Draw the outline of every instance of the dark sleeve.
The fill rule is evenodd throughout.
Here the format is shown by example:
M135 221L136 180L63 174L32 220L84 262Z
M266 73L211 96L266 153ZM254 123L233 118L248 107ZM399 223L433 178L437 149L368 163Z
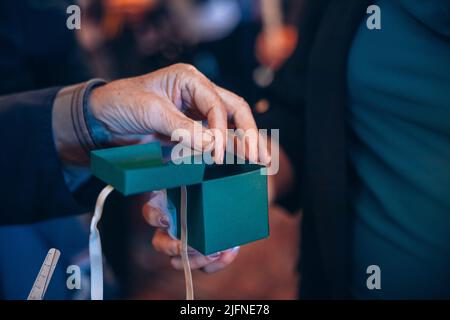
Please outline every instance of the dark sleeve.
M75 31L69 30L66 26L67 15L65 9L74 1L59 0L43 5L36 1L0 0L0 72L2 76L0 80L0 95L82 82L89 79L89 72L75 38Z
M52 126L52 111L54 98L60 88L52 88L0 97L0 136L2 147L0 153L0 225L30 223L41 220L83 213L83 209L77 205L66 185L62 172L61 164L54 144Z
M33 87L34 84L30 70L26 63L25 54L22 49L24 41L20 27L20 21L18 18L20 15L20 9L17 5L13 6L11 1L0 1L0 72L1 76L0 83L0 95L24 90Z
M264 96L269 102L268 110L263 113L256 114L255 118L259 128L274 129L279 129L280 147L285 151L293 166L295 177L295 183L290 192L277 201L292 212L301 208L302 157L304 146L304 113L307 85L307 78L309 55L325 7L329 4L329 0L304 1L303 10L299 20L299 44L293 54L277 73L271 86L265 91Z

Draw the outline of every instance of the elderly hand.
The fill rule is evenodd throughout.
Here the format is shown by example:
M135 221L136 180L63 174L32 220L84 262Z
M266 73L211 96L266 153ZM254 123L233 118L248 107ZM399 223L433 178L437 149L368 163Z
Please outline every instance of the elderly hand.
M172 237L169 233L170 221L167 209L167 200L165 191L159 191L152 193L150 202L144 205L142 212L145 220L151 225L158 228L154 234L152 243L156 251L163 253L171 257L171 264L175 269L182 270L183 268L181 257L181 241ZM208 273L212 273L221 270L233 262L239 251L239 247L231 249L208 256L204 256L197 251L191 248L188 249L188 253L191 269L200 269Z
M249 106L241 97L215 85L191 65L177 64L143 76L115 81L95 89L90 96L89 104L93 115L113 136L114 141L138 136L145 137L155 132L169 137L176 129L184 129L191 133L191 146L198 150L202 150L214 140L214 160L218 163L222 163L226 144L226 133L229 119L237 129L253 131L257 134L257 128ZM165 191L152 193L150 201L143 206L143 216L150 225L159 228L154 235L153 242L155 249L172 257L171 261L173 266L178 269L182 268L180 253L181 245L180 241L171 237L168 233L169 221L167 213L167 202ZM191 249L189 255L192 269L202 268L205 272L215 272L225 267L236 258L239 248L235 248L207 257ZM250 161L268 163L270 159L267 149L256 139L244 139L236 142L241 143L240 148L244 147L245 155ZM199 124L194 121L207 119L208 128L202 128L204 140L196 138L195 133Z
M190 131L191 141L191 146L198 150L204 150L211 142L214 137L214 158L217 163L222 163L225 149L227 124L229 119L233 121L236 127L245 130L257 130L250 108L244 99L214 84L192 66L183 64L177 64L142 76L114 81L94 89L89 98L89 104L93 115L117 140L138 135L144 137L155 132L169 137L177 129L184 129ZM268 155L264 148L257 148L258 140L245 141L249 150L260 150L261 154L254 152L248 156L250 160L256 162L267 162ZM209 129L203 128L202 139L198 139L195 134L198 124L194 120L208 120ZM218 134L222 135L219 140Z

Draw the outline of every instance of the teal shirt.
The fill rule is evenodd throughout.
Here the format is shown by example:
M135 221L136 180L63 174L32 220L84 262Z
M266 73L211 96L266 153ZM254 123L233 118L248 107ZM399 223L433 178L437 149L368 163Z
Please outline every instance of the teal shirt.
M350 162L358 180L350 189L355 222L353 233L352 281L351 286L354 298L450 298L450 0L381 0L376 3L381 9L382 30L368 30L365 20L358 30L349 55L348 73L349 101ZM365 282L369 276L365 271L369 265L378 265L381 270L381 290L369 290Z

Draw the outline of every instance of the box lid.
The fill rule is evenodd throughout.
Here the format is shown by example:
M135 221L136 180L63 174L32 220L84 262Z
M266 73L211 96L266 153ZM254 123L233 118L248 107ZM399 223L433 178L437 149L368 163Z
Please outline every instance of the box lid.
M152 142L152 143L111 148L93 151L91 153L91 169L94 175L106 183L110 184L117 190L125 195L129 195L139 193L201 183L204 175L205 165L201 160L201 155L187 157L179 164L174 164L172 161L164 162L162 152L161 146L159 142Z

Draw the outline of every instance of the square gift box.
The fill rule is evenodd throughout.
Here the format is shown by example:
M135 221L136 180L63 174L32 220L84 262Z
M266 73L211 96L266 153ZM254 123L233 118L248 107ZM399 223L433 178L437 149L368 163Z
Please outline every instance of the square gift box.
M153 142L148 144L120 147L91 151L91 169L94 175L106 183L111 185L125 196L135 194L163 189L167 189L168 197L173 204L176 210L171 210L172 233L179 238L180 234L179 216L180 210L180 186L187 186L187 214L188 244L195 249L206 255L265 238L269 236L267 185L267 176L261 174L262 166L244 161L238 162L236 157L230 157L235 160L233 164L213 165L205 164L200 155L185 158L176 163L169 161L164 163L160 143Z

